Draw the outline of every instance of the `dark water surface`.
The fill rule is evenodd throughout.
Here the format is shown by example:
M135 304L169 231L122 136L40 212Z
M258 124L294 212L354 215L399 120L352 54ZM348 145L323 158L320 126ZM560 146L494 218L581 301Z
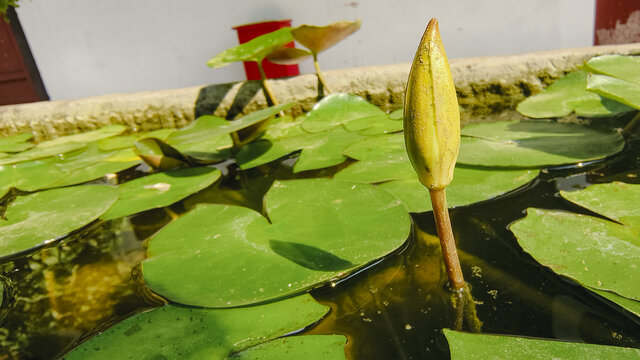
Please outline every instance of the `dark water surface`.
M253 170L241 173L234 170L222 182L166 209L151 210L132 217L93 225L70 237L61 245L41 250L31 255L0 264L0 268L5 284L5 301L0 312L0 359L54 359L75 343L108 326L135 313L159 305L137 280L136 267L144 257L144 241L173 218L201 202L238 204L261 211L261 197L274 179L294 178L287 165L271 169ZM475 325L482 323L482 332L557 339L640 348L640 319L604 299L539 265L519 247L507 225L524 216L527 207L563 209L586 214L591 213L557 196L558 189L568 190L580 188L592 183L619 181L640 183L640 139L629 140L624 152L602 162L545 171L527 186L493 200L450 210L465 278L469 283L477 315ZM347 352L354 359L448 359L448 345L440 329L455 327L457 315L452 306L452 295L448 290L432 213L412 214L414 225L413 235L402 249L348 278L312 291L312 295L322 303L332 307L329 315L304 332L317 334L338 333L348 336ZM474 330L472 319L468 318L462 323L462 330ZM302 176L331 176L333 169ZM142 174L134 171L124 175L131 178Z

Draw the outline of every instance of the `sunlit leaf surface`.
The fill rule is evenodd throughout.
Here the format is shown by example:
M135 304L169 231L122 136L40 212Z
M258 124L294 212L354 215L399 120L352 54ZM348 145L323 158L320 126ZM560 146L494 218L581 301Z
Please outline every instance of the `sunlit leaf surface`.
M636 56L610 55L603 55L590 59L586 64L587 68L597 74L602 74L611 76L620 79L635 83L640 84L640 57Z
M598 159L614 154L622 150L624 146L624 139L619 132L612 130L602 130L586 126L571 124L563 124L546 121L513 121L511 122L496 122L470 125L462 129L462 139L458 163L473 165L505 167L519 167L529 168L580 162Z
M640 359L640 349L636 349L620 347L546 340L508 336L502 336L479 334L470 334L444 329L443 331L448 341L452 360L472 359L483 360L495 359L508 360L519 360L523 359L534 360L572 360L595 359L613 359L619 360L634 359Z
M270 345L270 341L302 328L316 321L327 312L327 308L315 302L311 296L304 295L270 304L234 309L211 309L191 308L169 305L135 315L104 331L83 344L64 357L68 360L77 359L193 359L246 359L267 358L271 359L292 358L279 356L283 350L299 354L305 354L307 359L323 359L322 352L317 354L309 353L324 345L329 346L328 354L339 354L342 350L346 338L339 336L301 336L280 338L274 346Z
M640 196L640 185L619 183L593 185L577 192L562 192L563 197L618 222L584 215L551 210L528 209L527 217L511 225L520 245L540 263L549 267L557 273L567 276L591 288L611 292L636 302L640 301L640 291L637 285L637 280L640 276L640 210L637 205L637 200Z
M587 89L593 92L637 109L640 109L640 84L603 75L590 75L588 81Z
M130 215L147 210L170 205L213 184L221 175L219 170L207 167L195 167L157 173L153 174L127 182L118 186L121 192L120 197L116 203L101 219L108 220Z
M238 61L253 61L258 62L263 60L268 54L293 40L290 27L285 27L270 33L259 36L243 44L231 48L224 51L207 61L207 66L214 68L219 68Z
M11 153L23 151L29 149L35 145L28 141L34 137L31 133L22 133L20 134L0 138L0 152L6 153L7 152Z
M526 116L533 118L545 118L566 116L574 112L579 116L593 117L609 116L632 110L627 106L619 103L613 100L599 96L599 95L586 89L588 72L581 70L567 74L549 86L542 92L532 96L519 103L517 107L517 111Z
M143 273L146 281L152 290L175 302L206 307L230 307L256 303L295 294L359 267L396 249L406 240L410 227L410 220L403 206L393 196L370 185L319 179L276 182L265 196L266 210L270 222L260 214L246 208L220 205L201 205L163 229L150 241L147 260L143 261Z
M5 215L7 220L0 220L0 257L5 257L26 251L32 248L44 245L81 227L88 224L102 215L114 204L119 194L119 190L108 186L94 185L79 186L49 190L18 197L8 206Z

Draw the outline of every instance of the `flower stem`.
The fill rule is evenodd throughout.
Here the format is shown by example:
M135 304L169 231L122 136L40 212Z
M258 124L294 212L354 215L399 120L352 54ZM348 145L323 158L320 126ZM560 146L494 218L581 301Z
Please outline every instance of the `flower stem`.
M456 291L464 288L465 284L457 252L446 201L445 189L430 190L430 195L434 213L437 231L441 246L447 273L451 288Z
M326 81L319 67L319 65L317 59L317 54L313 54L313 58L314 66L315 67L317 76L321 85L322 85L324 92L328 94L332 92L327 85Z

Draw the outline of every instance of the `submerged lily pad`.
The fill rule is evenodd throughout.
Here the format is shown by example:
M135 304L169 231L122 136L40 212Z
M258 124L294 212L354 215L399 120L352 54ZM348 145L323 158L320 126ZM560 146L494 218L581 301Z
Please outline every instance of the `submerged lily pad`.
M119 185L121 193L119 200L107 213L101 217L105 220L109 220L130 215L147 210L170 205L213 184L222 175L218 169L206 167L195 167L157 173L133 180Z
M619 132L602 130L580 125L555 123L547 121L513 121L511 122L498 122L470 125L462 129L461 145L458 163L473 165L529 168L580 162L598 159L614 154L622 150L624 146L624 138Z
M540 93L529 97L517 105L516 110L527 117L538 118L563 117L575 112L577 116L594 117L610 116L632 110L631 108L618 102L601 96L593 92L587 90L587 78L589 73L583 70L580 70L570 73L559 79Z
M640 274L640 269L637 265L640 261L640 211L637 205L637 200L640 196L640 185L635 185L620 183L594 185L576 192L563 192L563 196L576 203L619 222L619 223L589 216L550 210L528 209L527 217L511 225L520 245L538 261L560 274L574 279L582 284L595 289L612 292L633 301L640 301L640 291L636 282Z
M534 360L550 360L614 359L619 360L632 359L636 360L640 358L640 349L627 348L621 347L548 340L535 339L510 336L503 336L480 334L470 334L444 329L443 331L448 341L452 360L473 359L482 360L486 359L517 360L523 359Z
M67 360L92 358L96 360L103 359L228 359L237 358L246 359L255 358L282 359L280 355L283 351L290 351L295 354L305 353L307 359L323 359L321 352L317 354L309 353L322 345L330 346L329 354L337 354L342 353L345 340L344 336L299 336L279 338L289 333L300 329L316 321L327 312L327 308L315 302L311 296L305 295L270 304L234 309L205 309L191 308L169 305L138 314L123 321L87 341L63 358ZM270 345L275 340L277 345Z
M267 34L259 36L243 44L231 48L224 51L207 61L208 67L217 68L223 67L237 61L250 61L259 62L263 60L268 54L293 40L290 27L285 27Z
M296 294L347 273L389 253L404 244L410 228L410 219L400 202L388 193L369 185L320 179L275 182L265 197L265 209L270 222L260 214L247 208L219 205L201 205L161 230L149 242L148 257L142 265L145 280L152 290L175 302L206 307L231 307L263 302Z
M0 220L0 257L6 257L21 253L46 244L79 228L95 220L107 211L117 200L119 193L117 189L108 186L92 185L86 185L43 191L23 196L19 196L8 206L5 214L6 220Z

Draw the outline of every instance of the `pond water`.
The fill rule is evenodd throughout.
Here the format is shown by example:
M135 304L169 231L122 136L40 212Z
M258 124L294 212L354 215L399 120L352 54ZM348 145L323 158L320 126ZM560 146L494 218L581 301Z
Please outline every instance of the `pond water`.
M162 303L141 284L137 266L145 255L145 240L172 219L201 203L237 204L260 210L263 195L275 179L299 178L291 172L292 160L285 160L276 166L240 172L231 167L223 169L230 172L223 181L167 208L152 210L127 218L94 224L70 236L60 245L0 264L5 284L2 309L0 313L0 359L54 359L82 340L122 319ZM465 278L469 282L478 320L482 323L482 332L557 339L640 348L640 319L538 264L520 248L507 226L523 216L527 207L564 209L580 213L589 212L557 196L558 190L578 189L592 183L619 181L640 183L640 139L630 139L623 152L603 161L543 171L540 176L526 186L495 199L450 210ZM452 307L432 213L412 214L414 229L406 244L393 254L342 280L326 285L310 292L318 301L331 307L330 313L316 324L302 331L315 334L339 333L348 336L347 353L354 359L448 359L448 345L440 329L456 327L456 315ZM121 174L120 180L141 176L145 173L139 169ZM312 177L333 175L334 168L305 174ZM461 329L471 330L468 320Z

